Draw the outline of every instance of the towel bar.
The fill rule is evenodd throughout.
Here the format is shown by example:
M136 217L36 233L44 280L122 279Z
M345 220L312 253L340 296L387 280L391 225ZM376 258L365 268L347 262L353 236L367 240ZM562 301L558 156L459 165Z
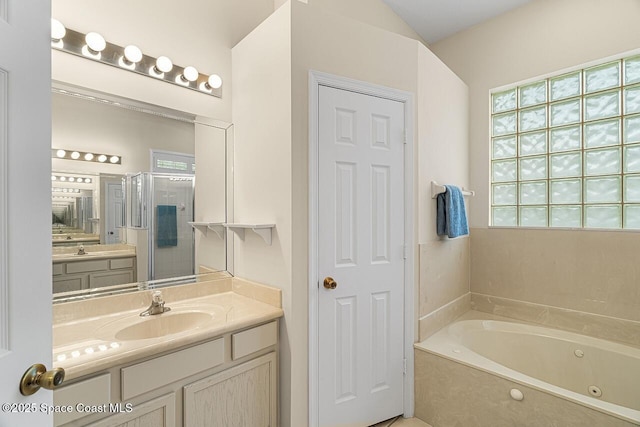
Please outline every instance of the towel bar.
M444 193L446 191L446 187L434 181L431 181L431 198L434 199L436 198L438 194ZM474 196L476 191L466 190L462 188L461 187L462 193L465 196Z

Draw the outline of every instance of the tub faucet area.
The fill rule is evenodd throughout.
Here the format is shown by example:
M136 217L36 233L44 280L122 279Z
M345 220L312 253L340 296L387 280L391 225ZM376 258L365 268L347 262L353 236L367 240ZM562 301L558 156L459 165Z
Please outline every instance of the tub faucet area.
M150 306L144 311L140 313L141 317L152 315L157 315L171 310L171 307L165 307L165 303L162 298L162 294L161 291L154 291L152 295L152 301Z

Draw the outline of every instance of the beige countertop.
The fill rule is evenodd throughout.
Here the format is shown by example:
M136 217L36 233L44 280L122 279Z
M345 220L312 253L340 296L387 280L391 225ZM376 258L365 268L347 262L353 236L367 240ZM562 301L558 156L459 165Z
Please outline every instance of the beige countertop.
M113 244L111 245L94 245L84 246L85 250L85 255L79 255L77 254L79 247L77 246L62 247L54 248L52 252L52 259L53 263L72 262L93 260L117 258L136 257L136 251L135 246L123 244Z
M112 296L54 305L53 346L53 365L65 369L67 380L103 371L109 368L220 336L226 333L277 319L283 315L281 304L281 290L236 278L225 278L162 289L163 298L171 312L141 318L138 314L147 308L151 300L151 290L140 291L129 294ZM195 312L202 319L197 326L175 333L144 339L129 339L121 333L124 328L146 322L157 322L163 316L162 322L174 320L169 318ZM119 307L117 312L113 312L113 307Z
M88 235L78 236L72 237L74 236L56 235L52 235L52 241L57 242L69 242L92 241L99 241L101 236L95 235Z
M94 260L118 258L135 257L136 255L135 250L109 250L107 251L96 251L94 252L88 251L83 255L78 255L77 253L57 254L52 254L52 259L53 263L70 262Z

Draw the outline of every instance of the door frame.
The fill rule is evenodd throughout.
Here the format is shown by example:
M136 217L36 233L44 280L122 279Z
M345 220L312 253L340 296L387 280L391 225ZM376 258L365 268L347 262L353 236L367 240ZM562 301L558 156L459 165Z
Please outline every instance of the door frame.
M414 95L409 92L321 72L309 70L309 237L309 308L309 340L308 344L309 358L309 427L317 427L319 423L319 364L318 355L319 329L318 306L319 302L318 235L318 205L319 187L318 172L319 144L318 140L319 122L319 87L325 86L400 102L404 104L405 124L405 148L404 159L405 213L404 217L406 257L404 271L404 353L405 365L403 406L405 416L412 417L414 410L414 360L413 345L415 338L416 319L414 318L415 298L414 266L415 262L414 235L414 134L413 130L414 116Z

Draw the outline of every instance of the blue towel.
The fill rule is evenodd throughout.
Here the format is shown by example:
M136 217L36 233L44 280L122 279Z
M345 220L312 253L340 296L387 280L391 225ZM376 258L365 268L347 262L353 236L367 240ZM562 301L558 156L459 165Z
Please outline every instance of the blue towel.
M437 235L446 235L451 238L468 235L468 227L465 208L464 199L461 191L457 186L445 185L446 191L437 195Z
M162 247L177 246L178 242L177 237L177 222L176 205L157 205L157 247Z

